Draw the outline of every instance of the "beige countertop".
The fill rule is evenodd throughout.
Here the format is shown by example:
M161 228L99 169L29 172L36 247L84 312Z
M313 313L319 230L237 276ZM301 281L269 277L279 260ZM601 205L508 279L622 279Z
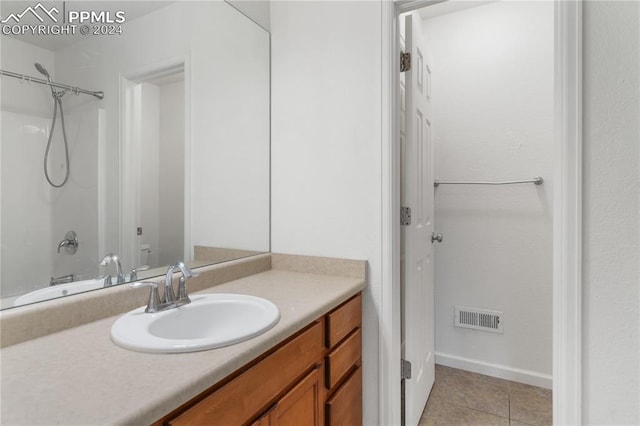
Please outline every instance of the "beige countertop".
M1 385L0 392L0 424L5 425L88 425L121 424L141 425L152 423L315 320L366 287L364 278L323 275L274 269L205 289L197 293L236 293L256 295L272 301L279 309L281 317L277 325L258 337L230 346L213 350L182 354L145 354L120 348L110 341L110 328L119 315L110 317L10 346L0 350Z

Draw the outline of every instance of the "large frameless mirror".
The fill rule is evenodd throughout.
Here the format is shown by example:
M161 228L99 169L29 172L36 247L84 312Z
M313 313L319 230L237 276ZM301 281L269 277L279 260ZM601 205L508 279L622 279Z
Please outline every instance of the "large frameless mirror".
M270 34L227 3L218 1L105 1L21 2L1 1L0 10L2 32L0 40L1 97L0 190L1 214L0 294L2 309L163 274L167 265L183 260L193 267L235 259L269 251L269 138Z

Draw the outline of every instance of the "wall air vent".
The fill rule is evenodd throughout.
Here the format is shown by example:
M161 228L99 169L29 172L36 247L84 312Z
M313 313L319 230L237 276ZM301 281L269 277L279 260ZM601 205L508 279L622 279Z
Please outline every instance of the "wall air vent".
M503 333L503 320L502 322L503 313L498 311L493 311L459 306L455 305L455 327L467 328L492 332L497 333Z

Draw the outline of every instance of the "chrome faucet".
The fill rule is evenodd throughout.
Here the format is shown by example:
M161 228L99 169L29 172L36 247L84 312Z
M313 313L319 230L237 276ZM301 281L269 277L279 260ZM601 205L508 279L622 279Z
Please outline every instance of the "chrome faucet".
M164 303L169 303L178 301L180 302L189 303L190 301L186 293L185 281L189 278L196 276L183 262L178 262L169 266L165 278L165 290L163 300ZM182 274L179 283L179 293L184 293L180 299L176 299L173 289L173 274L176 269L179 269Z
M165 288L163 298L159 298L158 283L147 281L134 282L129 284L130 287L135 288L145 286L151 286L151 291L148 304L145 310L148 313L154 313L182 306L191 302L188 296L186 288L186 280L199 274L192 272L182 261L169 266L164 282ZM177 269L183 274L179 279L179 283L178 298L176 299L173 289L173 272Z
M124 283L125 279L124 275L122 272L122 266L120 260L118 256L112 253L110 253L103 258L99 264L99 266L106 266L110 263L115 263L116 267L116 284ZM106 286L106 281L105 284Z

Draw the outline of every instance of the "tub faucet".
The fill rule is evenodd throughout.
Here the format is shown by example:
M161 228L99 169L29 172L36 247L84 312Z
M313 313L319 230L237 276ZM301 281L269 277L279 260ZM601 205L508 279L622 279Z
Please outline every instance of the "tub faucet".
M67 275L55 278L53 277L50 278L49 286L53 286L65 283L69 283L74 282L75 278L74 274L71 274Z
M112 253L110 253L103 258L99 264L99 266L106 266L110 263L115 263L116 267L116 284L124 283L125 279L124 275L122 272L122 266L120 260L118 256Z

